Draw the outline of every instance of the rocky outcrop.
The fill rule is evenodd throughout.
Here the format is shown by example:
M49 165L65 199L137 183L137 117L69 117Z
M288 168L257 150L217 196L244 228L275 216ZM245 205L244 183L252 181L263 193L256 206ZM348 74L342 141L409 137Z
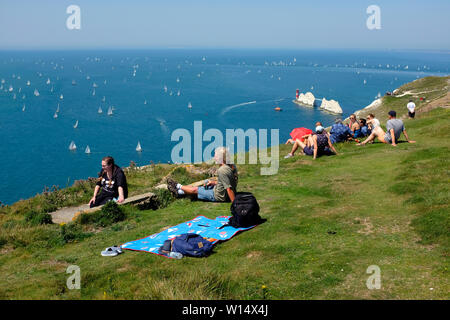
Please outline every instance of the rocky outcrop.
M296 101L300 104L307 106L314 106L315 97L314 96L311 92L307 92L306 94L301 93Z
M323 97L322 102L320 108L329 112L337 114L341 114L343 113L342 109L337 101L333 100L327 100L324 98Z
M355 115L358 116L364 111L368 111L368 109L375 109L379 107L382 103L382 99L380 98L375 100L374 101L363 109L355 112Z

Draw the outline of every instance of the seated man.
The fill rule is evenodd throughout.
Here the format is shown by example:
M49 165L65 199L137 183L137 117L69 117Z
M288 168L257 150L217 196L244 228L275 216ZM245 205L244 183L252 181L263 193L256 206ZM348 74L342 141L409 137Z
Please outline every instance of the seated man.
M349 138L353 137L353 133L348 126L347 126L343 124L341 119L336 119L335 122L331 128L330 133L330 140L332 144L349 140Z
M386 134L380 126L375 127L375 128L367 139L361 143L356 145L364 145L372 141L377 138L383 143L392 144L392 146L396 146L402 132L409 143L415 143L415 141L410 140L404 127L402 120L396 118L396 111L389 111L388 114L389 119L386 124L387 131Z
M293 139L289 139L286 143L286 144L291 143L293 143L293 146L290 153L284 157L286 159L292 157L295 153L298 148L299 148L300 144L301 143L307 146L311 146L312 148L312 140L310 139L313 134L314 136L314 133L310 134L309 134L302 136L302 139L297 139L294 141ZM315 126L322 126L322 123L320 122L316 122ZM329 133L325 131L327 134ZM303 149L304 148L300 149L303 150Z
M214 159L220 166L217 172L218 173L218 177L217 181L209 181L203 186L198 187L190 186L184 186L169 178L167 180L168 188L176 198L182 195L196 195L199 200L218 202L232 202L235 197L238 180L238 176L236 166L232 164L229 164L227 151L225 147L220 147L215 150Z
M315 159L321 155L332 155L331 149L337 156L337 152L331 142L328 134L322 126L317 126L315 130L317 133L308 138L309 142L308 144L298 141L297 142L302 149L305 154L311 156Z

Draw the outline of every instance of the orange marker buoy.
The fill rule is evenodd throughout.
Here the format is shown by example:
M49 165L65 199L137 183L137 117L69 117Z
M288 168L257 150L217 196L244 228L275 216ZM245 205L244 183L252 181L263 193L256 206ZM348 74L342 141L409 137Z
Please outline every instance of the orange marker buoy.
M281 111L283 110L279 107L274 108L275 111Z

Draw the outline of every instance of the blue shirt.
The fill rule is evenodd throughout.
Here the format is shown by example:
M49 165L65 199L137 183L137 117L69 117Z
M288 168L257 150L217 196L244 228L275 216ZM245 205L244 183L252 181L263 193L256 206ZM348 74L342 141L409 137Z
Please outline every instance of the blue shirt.
M353 135L353 133L348 126L345 125L341 123L333 124L330 133L330 139L332 144L334 144L338 142L347 141L348 137Z

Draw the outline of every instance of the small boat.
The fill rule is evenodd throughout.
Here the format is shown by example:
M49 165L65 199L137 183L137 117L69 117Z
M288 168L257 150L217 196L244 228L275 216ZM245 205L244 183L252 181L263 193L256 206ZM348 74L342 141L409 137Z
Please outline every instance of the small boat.
M69 150L72 151L76 150L76 148L77 148L75 143L73 142L75 141L72 141L69 146Z
M40 95L38 90L36 88L34 91L34 94L36 97Z
M22 110L24 112L26 108L25 104L24 103Z
M72 85L75 86L77 84L75 80L72 80Z
M110 116L113 114L113 110L111 106L108 108L107 114Z
M95 88L99 87L98 86L94 81L93 86Z
M64 97L63 98L63 94L62 95L61 93L60 98L62 101Z
M180 96L181 95L180 90L178 90L177 95L178 96Z
M50 83L50 79L48 77L46 84L49 85Z
M192 105L189 101L188 108L191 109L192 107Z
M58 114L59 113L55 112L53 117L54 119L58 118Z
M73 127L74 128L76 129L78 127L78 123L79 123L77 119L76 122Z
M106 97L104 96L103 95L102 102L105 102L106 101Z
M88 154L92 153L91 152L91 151L88 145L87 146L85 150L85 153Z
M8 91L11 92L13 91L13 88L10 84Z
M27 84L28 87L29 85L30 87L31 83L28 79Z
M101 114L103 112L101 106L98 108L98 113Z
M176 82L179 83L180 81L180 80L177 76Z
M141 152L142 150L139 140L136 148L137 153L138 152Z
M96 93L95 88L92 93L92 94L94 97Z
M145 100L144 103L145 106L147 104L147 100Z
M164 85L164 92L167 93L168 89L166 85Z
M274 110L277 111L281 111L283 110L279 107L275 107Z
M60 109L60 107L59 103L58 103L56 111L56 113L59 113Z

